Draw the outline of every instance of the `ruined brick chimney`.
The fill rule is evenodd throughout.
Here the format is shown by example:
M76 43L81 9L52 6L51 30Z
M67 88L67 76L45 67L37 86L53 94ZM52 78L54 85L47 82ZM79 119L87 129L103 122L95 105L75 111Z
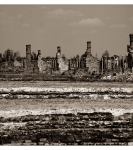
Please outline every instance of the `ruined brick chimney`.
M31 45L27 44L29 45L26 45L26 61L27 69L30 68L31 64Z
M38 50L37 60L38 58L38 60L41 59L41 50Z
M38 50L38 55L41 55L41 50Z
M133 73L133 34L129 34L130 41L130 45L127 45L128 59L128 66L131 72Z
M56 60L57 71L58 69L59 71L59 61L61 57L61 48L62 47L58 46L57 47Z
M127 45L127 52L132 53L133 53L133 34L129 34L130 44L131 45Z
M130 46L132 46L133 48L133 33L131 34L129 34L130 42Z
M86 55L91 55L91 41L87 41L87 44Z
M57 53L61 53L61 46L57 46Z
M59 46L57 46L57 50L56 57L59 58L57 57L61 56L61 47Z

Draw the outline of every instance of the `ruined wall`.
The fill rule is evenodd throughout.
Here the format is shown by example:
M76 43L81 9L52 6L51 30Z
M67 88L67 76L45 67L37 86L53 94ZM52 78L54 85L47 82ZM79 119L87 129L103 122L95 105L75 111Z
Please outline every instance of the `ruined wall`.
M31 45L26 45L26 64L27 70L30 70L31 64Z
M22 61L20 62L16 60L14 62L14 67L22 67L23 66L23 62Z
M22 62L11 59L10 53L10 49L8 52L8 56L7 60L9 61L5 61L5 59L2 63L2 54L0 54L0 68L5 69L13 67L23 67L27 73L31 72L29 73L35 72L35 70L36 70L42 73L53 72L57 71L57 72L61 73L65 72L69 70L87 69L89 70L87 71L92 73L94 71L98 73L99 73L99 71L103 73L107 71L110 72L108 71L120 72L120 70L129 70L133 71L133 34L131 34L129 35L130 39L130 45L127 45L128 56L122 56L122 58L119 57L121 56L115 57L116 55L113 56L108 58L109 59L102 58L100 62L96 57L94 57L92 56L91 51L91 41L87 41L87 47L86 51L80 58L78 57L74 57L70 59L69 60L61 56L61 47L59 46L58 45L57 50L56 57L51 58L47 58L47 57L43 59L41 56L41 50L38 50L38 54L37 58L33 59L31 56L31 45L26 45L26 59L24 58L22 58Z
M59 71L62 73L68 70L69 70L69 64L68 60L62 59L64 58L60 58L58 59L59 67Z
M39 70L39 72L49 74L50 73L51 74L52 73L51 64L48 62L46 62L42 60L40 60L38 64Z
M133 145L133 133L132 129L133 121L133 113L125 113L121 115L116 116L109 112L94 112L90 113L82 112L75 113L67 113L63 114L59 113L38 115L31 115L7 117L7 118L2 116L0 121L1 125L1 133L0 145L11 146L19 146L24 145L28 146L39 145L85 145L128 145Z
M86 66L88 69L88 71L92 73L94 71L97 73L99 73L99 60L96 58L92 56L87 56L86 59Z
M38 64L38 68L40 73L51 73L51 71L52 63L51 63L47 61L42 60L41 54L42 53L38 54L38 62L37 62Z
M91 41L87 41L87 44L86 55L91 55Z
M128 57L128 66L131 72L133 72L133 68L132 70L133 66L133 34L131 34L129 35L130 41L130 45L127 45Z
M97 58L92 56L91 51L91 41L87 41L87 48L85 54L85 67L88 68L88 72L92 73L93 72L95 71L95 73L99 73L100 66L99 62L100 63L98 59Z
M69 70L69 62L66 58L62 58L61 55L61 48L59 45L57 48L56 58L57 60L57 70L61 73L65 72L65 71Z
M72 68L72 70L80 68L80 58L75 58L77 57L69 59L69 70L71 70Z

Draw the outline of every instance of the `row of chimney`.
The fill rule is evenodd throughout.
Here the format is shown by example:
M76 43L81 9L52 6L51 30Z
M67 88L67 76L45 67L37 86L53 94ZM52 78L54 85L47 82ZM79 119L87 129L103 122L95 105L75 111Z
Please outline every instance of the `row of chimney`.
M31 45L29 44L27 45L26 46L26 59L31 59ZM91 54L91 41L87 41L87 48L86 52L87 54ZM57 46L57 53L60 53L61 55L61 46ZM41 50L38 50L38 56L41 55Z

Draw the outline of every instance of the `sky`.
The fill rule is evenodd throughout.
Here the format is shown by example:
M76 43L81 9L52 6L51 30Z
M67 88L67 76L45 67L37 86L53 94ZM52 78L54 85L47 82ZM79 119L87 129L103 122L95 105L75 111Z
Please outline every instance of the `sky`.
M91 41L91 49L93 57L96 55L100 58L106 49L109 51L110 56L114 55L127 55L127 46L129 43L129 34L133 33L133 5L0 5L0 53L3 53L7 49L13 49L14 52L19 51L22 56L26 57L26 44L31 44L31 50L37 53L37 50L41 50L43 57L52 56L50 57L55 57L57 50L57 46L61 46L61 53L64 54L68 58L78 55L82 56L81 55L85 53L87 46L87 41Z

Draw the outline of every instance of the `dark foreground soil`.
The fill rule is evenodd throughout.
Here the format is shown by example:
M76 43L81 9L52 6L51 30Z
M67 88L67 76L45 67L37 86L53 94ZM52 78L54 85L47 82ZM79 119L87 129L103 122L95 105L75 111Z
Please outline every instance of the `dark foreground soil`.
M3 99L3 97L0 101L0 145L133 145L133 100L129 98L130 99L89 99L85 98L77 99L62 98L46 99L30 99L32 98L24 99ZM84 83L52 82L1 82L0 88L27 87L52 87L56 88L61 87L110 87L128 87L132 88L132 84L128 84L100 83Z
M74 114L70 113L66 114L58 114L36 115L30 115L15 117L11 117L7 118L1 117L0 126L1 126L0 137L0 144L3 145L132 145L133 141L133 114L129 113L125 114L115 117L110 113L106 112L106 113L97 112L93 113L80 113Z

